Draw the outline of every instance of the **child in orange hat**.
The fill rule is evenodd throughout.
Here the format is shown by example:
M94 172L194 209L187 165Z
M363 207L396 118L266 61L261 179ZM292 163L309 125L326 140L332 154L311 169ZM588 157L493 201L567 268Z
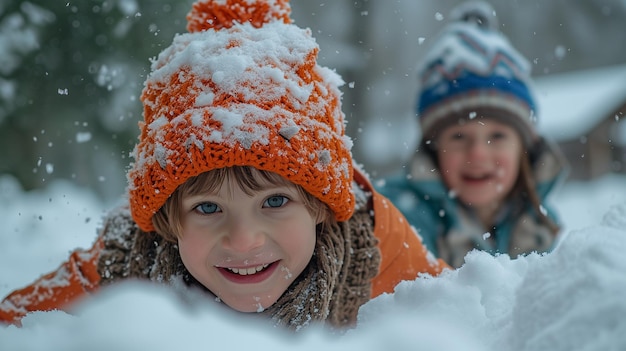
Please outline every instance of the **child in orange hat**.
M180 34L154 61L143 91L144 120L128 176L128 205L110 212L92 249L75 251L65 264L26 287L13 292L0 303L0 320L17 324L29 311L71 308L72 303L108 284L127 279L142 279L169 284L183 281L186 287L199 289L237 311L265 314L277 324L296 330L310 323L327 323L337 328L354 324L359 307L371 298L392 290L399 281L415 279L420 273L436 275L448 266L443 261L434 259L398 210L374 190L366 176L352 162L350 137L345 136L345 123L340 102L342 80L336 73L317 64L318 47L310 32L291 24L288 0L197 0L188 16L188 33Z

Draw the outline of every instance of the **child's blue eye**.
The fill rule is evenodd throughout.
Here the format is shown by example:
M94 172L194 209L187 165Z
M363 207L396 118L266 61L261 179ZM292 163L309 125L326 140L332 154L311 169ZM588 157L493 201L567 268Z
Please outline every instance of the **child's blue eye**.
M214 213L219 212L219 208L216 204L208 202L207 203L203 203L198 205L195 209L201 213L204 214L210 214Z
M270 197L266 199L263 205L265 207L275 208L283 206L289 201L287 197L279 195L275 195Z

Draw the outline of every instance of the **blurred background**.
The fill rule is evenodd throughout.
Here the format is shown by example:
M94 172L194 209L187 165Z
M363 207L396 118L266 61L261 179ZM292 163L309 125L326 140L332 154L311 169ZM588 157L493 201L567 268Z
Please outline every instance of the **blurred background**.
M0 174L15 177L25 190L40 188L56 179L67 179L77 185L91 188L105 201L113 201L123 194L126 183L124 171L131 160L128 155L137 140L137 122L142 118L139 98L151 59L170 44L175 33L185 31L185 16L193 1L131 0L93 1L3 0L0 4ZM541 0L500 0L491 2L499 20L501 30L532 64L540 101L540 126L563 147L572 165L571 180L590 180L608 174L625 174L626 158L626 0L545 1ZM319 63L337 70L345 80L343 104L348 123L348 133L354 140L353 156L375 178L399 170L416 145L419 134L414 109L417 84L415 66L433 38L446 23L450 10L462 1L412 0L291 0L292 16L298 26L311 28L321 48Z

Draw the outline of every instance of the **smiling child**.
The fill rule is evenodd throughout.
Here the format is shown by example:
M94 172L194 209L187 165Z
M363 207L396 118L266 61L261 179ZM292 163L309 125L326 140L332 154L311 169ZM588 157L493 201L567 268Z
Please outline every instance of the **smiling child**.
M417 115L422 135L418 149L401 174L391 176L381 181L378 190L393 201L420 233L428 247L439 257L455 267L462 266L466 253L475 249L515 256L526 253L548 251L553 247L559 230L558 217L546 203L546 197L565 176L568 167L558 148L540 135L535 127L538 113L531 80L529 63L498 30L495 14L491 6L483 2L465 2L454 9L450 16L452 20L433 42L419 66L420 89L418 93Z
M359 307L375 296L392 292L399 281L416 279L420 273L436 275L449 266L433 257L394 205L374 190L365 174L352 163L351 140L346 134L339 87L344 83L335 72L317 64L318 47L309 30L292 25L288 0L199 0L188 15L188 33L177 35L153 62L141 96L144 109L139 138L128 173L128 205L112 210L91 249L77 250L57 270L10 294L0 304L0 321L17 324L29 311L72 310L72 304L108 285L133 278L203 291L209 300L216 300L236 311L264 315L275 324L296 330L311 324L327 324L336 328L354 325Z

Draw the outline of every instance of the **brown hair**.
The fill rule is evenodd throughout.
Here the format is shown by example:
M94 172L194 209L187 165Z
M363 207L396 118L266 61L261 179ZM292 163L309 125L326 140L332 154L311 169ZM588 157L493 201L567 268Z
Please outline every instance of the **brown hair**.
M272 172L259 170L249 166L234 166L212 170L190 178L186 182L179 186L152 218L152 222L157 233L169 241L175 242L182 234L182 225L181 221L182 201L184 197L197 195L202 193L214 191L225 182L232 181L248 195L265 187L268 183L274 185L295 187L299 193L311 215L320 220L322 225L334 222L334 217L329 207L324 203L307 192L301 187Z
M531 205L539 219L539 221L549 228L553 235L555 235L559 232L560 228L551 218L547 216L546 212L542 209L541 202L537 193L532 172L532 162L531 158L527 152L523 152L521 158L520 171L515 189L520 193L522 197L528 201Z

